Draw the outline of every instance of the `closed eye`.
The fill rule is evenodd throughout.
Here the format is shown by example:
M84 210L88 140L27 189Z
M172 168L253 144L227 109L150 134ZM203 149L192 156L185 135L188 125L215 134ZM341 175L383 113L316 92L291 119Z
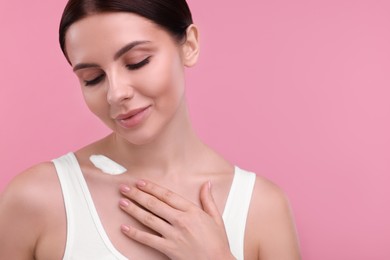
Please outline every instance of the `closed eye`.
M127 64L126 67L130 70L135 70L139 69L150 62L150 58L151 58L150 56L146 58L140 62L135 64Z
M132 70L136 70L141 68L150 62L151 55L140 62L135 64L128 64L126 65L127 69ZM106 74L102 74L91 80L84 80L84 85L87 86L93 86L98 84L104 79L105 75Z
M84 85L87 86L92 86L96 85L102 81L104 79L105 75L106 74L102 74L100 75L95 78L91 80L84 80Z

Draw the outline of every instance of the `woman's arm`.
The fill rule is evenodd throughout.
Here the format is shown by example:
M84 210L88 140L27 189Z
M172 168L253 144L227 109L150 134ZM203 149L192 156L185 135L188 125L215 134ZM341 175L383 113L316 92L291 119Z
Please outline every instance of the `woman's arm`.
M42 206L42 196L45 196L44 189L41 181L37 178L36 171L43 167L38 165L26 171L15 178L1 195L0 200L0 260L14 259L23 260L30 260L35 259L35 248L39 238L43 225L43 215L45 211Z
M278 259L289 260L297 260L301 259L298 238L289 203L287 198L282 190L270 181L258 176L256 182L252 198L251 206L248 218L246 232L248 233L245 238L249 238L253 241L257 241L253 244L257 251L257 259L266 260L274 260Z

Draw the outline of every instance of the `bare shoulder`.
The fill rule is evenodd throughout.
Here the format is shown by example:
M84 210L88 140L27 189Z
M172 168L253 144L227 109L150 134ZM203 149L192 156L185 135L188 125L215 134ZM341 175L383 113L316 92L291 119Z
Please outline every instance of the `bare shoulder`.
M1 197L1 205L2 205L11 201L14 202L20 202L23 204L13 204L23 206L24 209L29 209L31 210L35 208L37 209L42 206L42 202L50 198L49 194L52 186L58 184L58 179L54 165L50 162L43 162L32 167L26 170L15 177L6 188Z
M50 211L47 209L52 208L53 198L59 194L59 185L54 166L51 162L46 162L34 166L21 173L12 180L1 195L0 200L0 231L0 250L4 256L9 256L4 259L32 259L34 254L35 245L44 227Z
M289 204L288 199L285 193L281 188L271 181L261 176L257 175L255 184L253 192L253 197L252 210L257 211L257 213L263 213L266 208L268 213L288 213L289 209Z
M55 168L52 162L43 162L32 167L26 170L15 177L5 189L1 196L1 205L2 205L11 201L14 202L21 202L23 205L17 204L18 205L23 206L24 209L31 209L42 206L42 202L46 200L48 196L47 196L51 186L56 184L58 181ZM24 201L27 203L22 203ZM28 204L26 200L28 200Z
M257 257L251 257L247 259L280 259L293 260L300 259L299 244L297 236L291 208L289 201L284 191L271 181L261 176L257 176L252 196L252 199L247 222L246 238L253 242L249 244L252 248L248 250L257 251Z

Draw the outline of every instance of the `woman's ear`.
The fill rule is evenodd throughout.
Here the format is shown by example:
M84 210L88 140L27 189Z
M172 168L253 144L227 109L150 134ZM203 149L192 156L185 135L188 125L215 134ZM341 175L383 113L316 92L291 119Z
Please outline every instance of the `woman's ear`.
M186 40L182 46L181 46L183 62L186 67L190 67L196 64L199 54L199 37L198 28L194 25L192 24L187 28L186 33Z

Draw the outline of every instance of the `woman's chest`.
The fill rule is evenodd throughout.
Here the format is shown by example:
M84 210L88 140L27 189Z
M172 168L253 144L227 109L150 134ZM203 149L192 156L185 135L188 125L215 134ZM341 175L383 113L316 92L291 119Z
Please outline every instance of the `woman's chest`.
M77 250L91 250L100 251L95 247L105 247L114 252L129 259L167 259L167 257L156 250L137 242L133 241L122 233L120 228L122 224L133 226L140 230L159 236L156 232L142 224L141 221L126 213L119 207L119 201L124 197L120 192L119 188L121 184L126 184L134 188L135 178L124 179L100 178L86 179L86 186L82 188L85 193L75 197L72 201L67 203L73 204L71 208L66 208L60 195L53 198L53 205L50 211L50 217L36 251L37 259L62 259L66 251L71 255ZM167 180L153 180L171 191L198 207L202 207L199 198L200 192L200 188L208 178L198 178L187 181L183 181L176 184ZM214 177L213 186L213 193L216 203L222 214L226 198L229 188L229 182L224 182ZM85 246L71 246L80 243ZM70 234L70 225L72 225Z
M127 182L122 180L114 183L109 187L104 183L100 184L96 183L90 185L89 189L94 202L94 206L104 231L112 244L121 253L131 259L166 259L168 258L156 250L137 242L133 241L121 232L121 225L124 224L135 228L143 232L147 232L153 236L163 237L163 235L144 224L146 216L150 215L154 215L164 220L166 225L170 225L169 220L165 219L156 212L151 212L145 209L146 205L128 198L120 193L120 188L121 184L125 184L131 187L131 189L137 189L134 183L136 181L131 179ZM190 182L181 181L180 184L174 184L164 180L152 180L164 189L168 190L174 193L190 204L196 207L202 208L200 200L200 192L201 186L208 180L199 178L194 179ZM215 181L215 201L222 214L229 187L229 184L224 190L222 183ZM127 213L121 209L119 205L121 199L125 199L129 201L132 207L136 207L138 211L142 211L142 218ZM161 201L160 207L165 207L168 211L173 207ZM176 210L169 211L173 214L181 213ZM146 196L153 197L150 193Z

